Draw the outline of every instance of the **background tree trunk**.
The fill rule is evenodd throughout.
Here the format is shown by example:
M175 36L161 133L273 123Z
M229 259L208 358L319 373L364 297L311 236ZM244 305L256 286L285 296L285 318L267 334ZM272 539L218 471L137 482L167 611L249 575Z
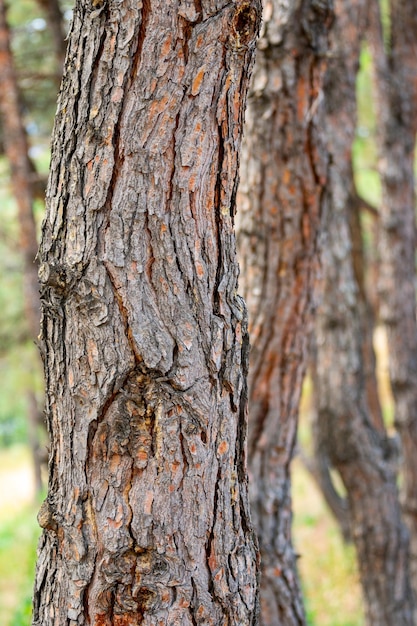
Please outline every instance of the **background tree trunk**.
M42 325L51 447L49 493L38 517L44 531L40 544L34 602L34 625L50 626L54 624L112 626L175 624L250 625L257 623L257 555L248 509L245 455L248 344L245 304L236 294L238 270L233 229L237 160L248 76L261 9L256 2L154 0L102 3L77 1L53 138L53 152L41 249Z
M10 45L10 38L6 15L6 8L4 0L0 0L0 109L5 153L9 164L12 188L17 207L19 228L19 242L20 252L23 258L23 298L25 314L30 333L34 341L38 338L40 326L40 302L38 290L38 266L35 260L38 248L33 207L33 194L32 190L33 168L29 158L27 136L22 117L18 86ZM34 390L29 388L26 393L28 406L27 410L29 437L34 465L35 485L38 492L42 489L41 468L41 455L38 431L41 415Z
M303 464L318 487L328 507L339 526L343 539L347 544L352 541L348 500L345 494L340 493L335 484L332 474L332 465L328 455L327 447L321 436L318 415L318 400L316 396L317 374L317 347L316 334L313 327L309 340L308 349L309 355L308 370L312 381L310 401L311 407L310 422L311 452L307 453L298 441L297 451Z
M379 169L382 185L380 244L380 255L381 263L379 289L381 304L381 318L387 329L390 377L395 404L395 423L401 437L403 454L403 507L405 518L411 534L412 579L415 594L417 591L417 349L415 248L416 250L414 153L417 125L417 45L416 41L417 23L417 3L413 0L394 0L389 3L390 13L390 32L383 36L378 2L372 2L372 42L376 80L379 154Z
M317 368L315 381L320 442L332 464L339 472L347 491L352 535L357 551L361 580L365 599L366 619L369 626L413 625L413 601L409 578L408 534L402 522L395 475L390 457L391 451L390 442L383 428L380 413L372 414L369 400L366 370L366 345L370 343L367 306L355 267L352 225L356 218L356 206L351 163L351 151L356 119L355 85L361 39L365 24L367 3L339 0L336 4L336 20L332 38L332 54L326 79L325 99L327 112L329 147L331 163L326 198L328 208L323 246L322 269L323 300L317 316Z
M65 39L66 35L64 25L64 20L59 0L36 0L44 12L52 38L55 52L56 66L56 73L57 81L61 82L66 50L66 43Z
M263 32L259 41L256 65L251 86L242 156L238 219L238 244L242 268L242 286L249 310L251 339L249 456L251 508L261 547L261 607L263 624L292 626L306 623L291 534L291 502L290 465L296 438L299 401L306 362L306 344L311 321L313 287L317 264L317 238L320 224L321 198L326 179L327 155L322 136L321 92L328 32L331 21L330 4L305 1L298 3L265 2Z

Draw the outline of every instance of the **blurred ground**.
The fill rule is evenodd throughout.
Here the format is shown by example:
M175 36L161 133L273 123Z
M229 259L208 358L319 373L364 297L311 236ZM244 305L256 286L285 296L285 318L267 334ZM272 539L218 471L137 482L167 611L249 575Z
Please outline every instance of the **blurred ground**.
M36 513L39 506L34 500L34 484L29 449L24 446L20 445L0 450L0 626L30 626L30 600L34 577L34 566L37 538L39 534L36 519Z
M34 484L33 473L30 461L28 450L26 446L13 446L15 447L0 450L0 521L10 517L25 505L29 504L33 500L34 494Z
M294 513L293 532L295 548L299 556L299 569L302 580L309 626L363 626L364 622L362 599L355 554L353 546L344 544L337 525L328 510L319 491L299 459L295 459L292 470L293 490L293 507Z

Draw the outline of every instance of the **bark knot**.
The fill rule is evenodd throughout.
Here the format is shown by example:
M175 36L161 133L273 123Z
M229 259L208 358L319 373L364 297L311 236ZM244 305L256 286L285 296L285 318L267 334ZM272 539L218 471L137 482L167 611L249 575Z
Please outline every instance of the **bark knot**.
M232 35L231 35L233 47L239 49L248 47L250 43L254 41L258 31L258 12L251 2L243 2L237 9L234 15L232 23Z
M42 503L42 504L38 513L37 518L38 523L41 528L55 531L57 529L57 525L53 515L52 509L47 499Z

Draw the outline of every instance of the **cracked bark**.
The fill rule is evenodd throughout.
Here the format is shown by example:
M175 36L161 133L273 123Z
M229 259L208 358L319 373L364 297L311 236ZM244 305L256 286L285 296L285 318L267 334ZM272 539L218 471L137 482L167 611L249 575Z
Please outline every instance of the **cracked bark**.
M250 476L251 509L261 548L261 612L263 624L293 626L306 623L291 534L291 500L290 465L296 438L299 400L306 362L306 346L313 306L312 295L317 263L317 241L320 225L321 199L326 179L327 154L323 141L321 100L328 32L332 13L330 3L317 3L305 0L299 3L266 2L264 8L264 26L258 45L257 60L251 84L241 163L241 181L239 189L238 244L242 270L242 287L249 311L252 346L250 376L249 462Z
M47 390L47 415L51 436L49 491L39 516L44 531L40 541L35 588L33 625L40 626L168 624L257 624L257 550L249 516L245 456L248 342L245 305L236 292L238 271L233 230L237 161L247 84L261 8L256 2L134 1L121 3L76 2L53 138L53 151L40 255L43 310L42 330Z
M352 228L356 199L353 187L351 148L355 130L356 105L355 98L355 82L362 36L365 31L368 3L364 1L338 0L335 5L336 16L329 67L325 85L325 97L331 166L325 199L327 212L322 259L322 284L323 298L317 317L317 364L315 380L320 445L342 478L348 497L351 532L357 551L367 624L374 626L413 625L413 598L410 584L408 532L402 522L391 443L383 427L379 412L372 413L369 379L366 374L366 338L368 331L368 311L355 268L352 240Z

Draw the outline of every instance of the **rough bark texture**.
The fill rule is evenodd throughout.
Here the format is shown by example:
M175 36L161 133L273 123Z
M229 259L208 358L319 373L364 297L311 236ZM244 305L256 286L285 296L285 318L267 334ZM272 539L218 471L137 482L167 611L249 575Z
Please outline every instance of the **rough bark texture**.
M376 81L379 149L379 168L382 185L380 240L380 254L381 262L379 288L381 318L387 328L390 376L395 405L395 423L401 437L403 453L403 510L411 535L412 575L414 591L417 595L417 355L415 246L416 242L415 211L414 149L417 126L417 45L416 41L417 23L417 3L413 0L392 0L391 5L391 30L389 40L384 47L378 3L372 2L372 40Z
M233 229L237 160L248 74L261 10L256 2L154 0L99 3L82 0L76 4L53 138L53 152L41 249L44 354L47 388L47 414L51 435L49 494L38 516L43 529L37 568L33 623L38 626L67 625L248 625L257 623L257 554L249 516L245 459L248 342L245 305L236 292L238 270Z
M363 348L364 343L366 311L355 274L352 250L351 211L355 210L351 166L351 147L355 126L355 80L359 56L360 36L364 31L366 1L338 0L336 4L336 21L333 40L333 54L329 64L325 93L331 166L326 197L328 205L322 263L323 301L317 316L317 375L315 380L321 444L332 464L340 473L348 495L352 536L357 550L361 580L364 593L367 625L376 626L412 625L413 604L409 576L408 533L402 522L395 474L390 456L391 450L390 441L380 426L376 429L368 401Z
M306 361L306 346L312 308L312 292L315 275L318 231L320 223L321 198L326 178L327 154L322 141L321 116L321 91L328 30L331 20L331 4L305 1L295 3L265 2L264 21L249 98L239 187L238 244L242 268L242 287L249 311L251 339L249 455L251 504L254 523L260 540L262 569L261 586L262 624L292 626L306 623L291 534L291 494L289 469L296 437L299 400Z
M22 111L16 75L10 45L9 31L6 18L6 8L4 0L0 0L0 111L5 152L10 168L11 184L17 207L19 227L19 246L23 261L23 300L25 316L31 337L35 341L39 334L40 312L40 302L38 290L38 267L35 259L38 247L33 209L33 191L31 182L33 178L33 168L28 155L29 146L22 116ZM33 454L35 482L38 491L42 489L40 447L37 431L39 426L40 415L34 390L27 390L29 437Z

